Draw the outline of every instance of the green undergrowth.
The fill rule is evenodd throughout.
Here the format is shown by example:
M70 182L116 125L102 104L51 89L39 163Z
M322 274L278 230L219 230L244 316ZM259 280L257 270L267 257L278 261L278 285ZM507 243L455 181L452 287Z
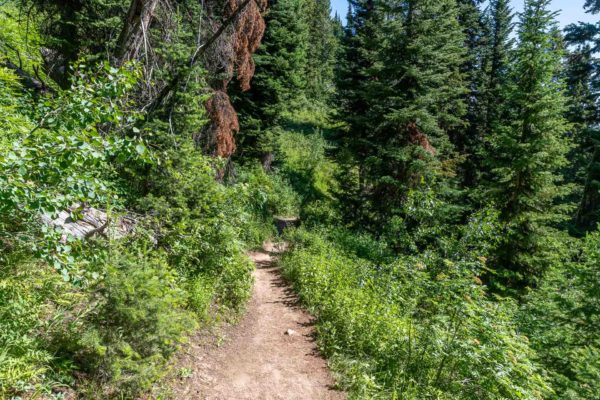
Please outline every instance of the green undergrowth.
M0 165L3 173L0 177L0 398L63 398L74 393L85 399L135 398L151 389L168 371L169 361L196 329L239 318L250 295L253 265L244 253L273 234L272 214L296 212L298 201L282 175L268 175L253 166L238 169L237 178L220 183L216 178L223 164L217 159L203 155L187 136L173 137L164 124L144 120L138 112L129 108L131 95L137 85L138 69L132 64L118 70L102 64L96 67L80 66L70 89L38 102L22 90L21 82L11 69L0 67ZM68 209L72 220L82 219L82 203L105 211L112 222L126 217L135 221L133 231L126 235L98 234L86 239L77 239L41 222L41 215L53 216ZM110 135L101 130L113 125Z
M541 399L551 392L539 367L532 361L533 357L527 338L519 333L513 317L517 310L515 302L504 299L490 300L478 276L485 267L484 249L476 243L485 242L485 237L464 237L448 245L446 258L432 252L414 256L393 256L384 245L366 235L359 236L340 229L308 230L301 229L288 234L292 246L281 262L285 276L292 282L303 302L318 320L316 327L320 348L328 358L338 376L339 385L356 399ZM472 221L471 228L479 227L480 236L490 232L486 220Z

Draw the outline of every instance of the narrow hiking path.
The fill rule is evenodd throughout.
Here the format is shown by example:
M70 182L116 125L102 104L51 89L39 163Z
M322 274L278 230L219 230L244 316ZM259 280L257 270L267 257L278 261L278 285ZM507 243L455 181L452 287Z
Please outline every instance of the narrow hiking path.
M237 400L329 400L345 399L345 395L332 387L334 383L325 361L318 353L314 339L313 318L298 305L296 296L288 285L284 282L274 261L277 253L281 252L282 248L267 242L263 251L248 253L256 265L253 293L245 315L239 324L226 329L222 346L193 343L186 356L186 364L191 371L189 378L184 380L174 389L176 399Z

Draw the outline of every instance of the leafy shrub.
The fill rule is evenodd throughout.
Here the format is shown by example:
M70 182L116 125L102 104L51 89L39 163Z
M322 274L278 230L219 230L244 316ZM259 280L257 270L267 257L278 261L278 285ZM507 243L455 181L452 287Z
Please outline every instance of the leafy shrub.
M267 195L268 208L260 215L257 193L275 185L270 177L261 188L258 183L224 185L217 182L215 161L199 153L188 138L177 137L168 147L161 124L141 125L138 114L128 110L128 95L136 83L136 69L115 70L104 66L77 73L72 89L39 103L28 102L14 73L0 67L0 86L7 90L0 94L0 125L0 166L4 172L0 178L0 340L0 396L50 391L57 385L68 385L91 398L134 397L162 375L166 361L200 320L210 324L214 315L230 317L238 316L250 294L252 263L244 254L248 242L259 243L272 232L272 222L266 213L293 203L278 187ZM137 212L136 236L117 240L80 240L69 237L61 241L61 231L41 225L38 219L42 213L54 214L80 201L118 215L127 207ZM137 137L141 134L155 150L151 152Z
M195 327L195 322L190 313L185 311L187 295L178 285L178 277L168 265L165 257L156 252L147 255L140 249L136 252L123 250L114 253L105 269L105 278L91 289L99 298L86 317L85 331L77 336L82 338L78 343L82 348L74 355L83 370L90 369L92 373L99 374L99 381L109 381L123 393L134 394L149 387L161 373L166 360L185 339L185 335Z
M571 262L555 265L548 272L540 287L530 293L519 315L519 322L525 333L529 336L532 346L536 351L536 359L547 368L551 382L556 392L555 399L586 400L600 399L600 340L598 336L600 329L600 268L600 233L596 232L588 235L580 246L577 257Z
M66 382L74 361L56 358L51 332L65 309L87 309L89 301L85 289L87 284L99 278L92 265L102 262L106 247L69 238L65 241L59 241L62 232L41 224L40 217L45 213L52 215L76 203L84 202L106 208L112 203L119 203L111 162L117 163L145 158L145 148L140 141L125 139L120 135L105 138L101 126L126 122L121 129L128 130L137 116L132 112L127 119L120 108L125 106L127 94L132 88L136 79L135 70L128 67L118 70L103 66L78 73L70 91L59 91L56 97L34 102L23 91L19 81L12 71L0 67L0 96L0 170L0 265L2 280L0 292L0 326L2 393L48 390L54 379Z
M543 398L550 391L536 365L530 361L533 356L525 338L519 335L512 319L516 306L510 301L490 301L478 276L484 267L484 258L477 253L480 248L471 247L472 252L464 252L469 243L455 243L454 250L463 249L447 258L432 252L412 257L404 256L388 262L376 262L357 256L357 252L362 255L379 254L378 250L366 250L361 243L365 243L368 249L377 249L376 245L360 239L353 242L347 239L345 248L323 237L300 230L292 235L294 247L282 260L284 273L294 284L304 302L318 319L317 331L321 348L333 361L335 369L341 372L341 385L350 390L352 398L455 399L498 399ZM388 257L375 257L381 261Z
M248 189L239 185L229 187L218 183L215 179L215 170L211 159L202 155L189 144L183 144L176 152L166 152L161 155L161 165L153 167L151 174L155 188L146 196L138 200L137 210L153 217L147 223L158 241L157 246L166 249L169 265L175 267L188 290L203 288L214 292L210 303L222 306L224 311L240 312L250 292L252 265L244 254L248 227L262 223L262 215L257 215L246 203ZM202 318L209 317L201 313L208 310L208 299L200 300L205 294L190 293L191 303ZM269 233L263 229L253 240L262 242Z
M31 260L22 260L18 263L0 265L0 398L4 398L19 391L38 388L49 371L49 362L52 358L52 354L45 348L36 333L44 326L47 319L52 317L53 313L45 307L47 300L57 297L53 294L59 291L62 281L53 271L46 268L42 268Z
M281 132L278 138L278 148L282 162L282 173L289 178L291 184L295 191L300 194L304 203L324 198L331 198L336 188L335 174L336 166L326 156L326 150L330 147L319 130L307 134L293 130Z
M241 169L238 181L245 190L245 198L246 206L256 215L269 222L272 220L273 215L290 216L298 215L300 208L300 199L287 180L282 174L268 174L258 165Z

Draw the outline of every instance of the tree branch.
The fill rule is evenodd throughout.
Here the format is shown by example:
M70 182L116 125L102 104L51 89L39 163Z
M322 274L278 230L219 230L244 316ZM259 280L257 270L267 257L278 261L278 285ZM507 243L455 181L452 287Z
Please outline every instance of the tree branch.
M206 42L199 46L197 48L192 56L190 57L189 64L190 69L180 70L167 85L165 85L151 104L149 105L148 109L152 110L159 106L172 90L174 90L180 82L184 79L191 69L196 63L200 57L223 33L228 26L232 23L247 6L250 2L256 0L244 0L236 10L230 15L210 38Z

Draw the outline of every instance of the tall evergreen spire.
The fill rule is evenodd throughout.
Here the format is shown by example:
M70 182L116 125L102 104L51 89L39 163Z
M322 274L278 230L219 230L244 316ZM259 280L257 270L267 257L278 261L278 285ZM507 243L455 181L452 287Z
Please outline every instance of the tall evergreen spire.
M566 171L569 180L581 188L577 199L580 203L575 220L577 233L581 233L595 229L600 221L600 77L598 73L600 69L600 61L597 56L600 51L600 24L579 23L570 25L565 30L565 40L568 45L569 53L567 59L567 66L566 77L569 96L569 105L568 118L573 124L572 133L576 146L569 156L570 164ZM594 11L591 2L587 12Z
M490 41L489 64L489 71L487 93L486 120L487 118L486 131L495 124L503 107L502 88L506 86L511 53L514 45L514 41L511 36L513 30L512 13L510 6L510 0L492 0L490 3L491 16L490 21L490 28L491 36Z
M499 285L507 284L513 287L534 283L549 264L549 253L555 224L566 219L565 207L556 206L556 200L567 193L567 188L561 184L557 171L566 164L565 154L570 146L564 137L569 125L564 118L565 104L563 83L558 79L561 69L561 52L557 50L555 14L547 10L551 0L527 0L519 26L519 43L504 95L508 102L509 117L494 127L488 156L492 161L494 178L491 193L501 213L501 219L504 225L503 237L496 256L495 264L502 268L499 272L499 278L493 282Z
M345 40L346 68L339 85L344 101L344 114L350 133L344 142L358 168L358 201L363 209L367 208L371 221L376 223L398 213L405 201L409 191L440 173L440 162L452 158L454 154L448 132L464 125L466 85L461 67L465 61L464 36L458 20L458 10L455 0L444 0L433 2L425 0L409 0L398 3L368 0L351 3L354 8L352 35Z
M335 34L335 21L330 16L331 8L329 0L312 0L307 2L306 13L304 17L307 21L309 39L307 45L306 76L305 78L307 83L306 91L306 95L310 103L317 103L324 104L334 92L333 88L334 66L336 59L338 47L338 40Z

